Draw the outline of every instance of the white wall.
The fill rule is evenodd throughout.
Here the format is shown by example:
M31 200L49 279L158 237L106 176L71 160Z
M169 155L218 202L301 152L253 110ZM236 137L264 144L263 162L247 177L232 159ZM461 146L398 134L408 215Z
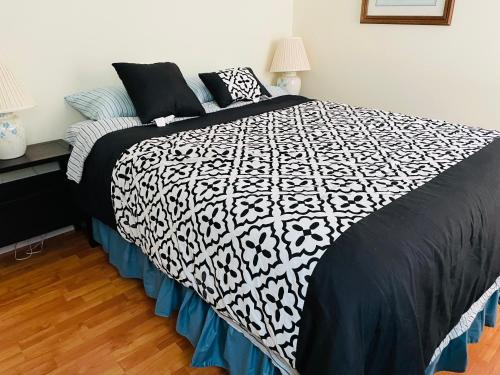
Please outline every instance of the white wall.
M303 75L304 83L303 93L307 95L357 105L380 108L483 127L500 129L500 0L456 1L452 27L432 26L360 25L359 21L361 0L295 0L294 25L294 34L304 37L312 65L312 71Z
M363 25L359 24L360 0L295 0L294 5L291 0L216 0L212 1L190 0L88 0L84 2L61 0L0 0L3 17L0 23L0 60L10 67L39 104L36 108L22 113L28 132L29 143L59 138L70 123L80 120L80 116L63 102L63 96L76 91L100 86L120 84L110 64L117 61L143 62L176 61L186 75L232 65L250 65L265 77L275 43L279 38L291 34L293 21L294 34L304 37L313 69L303 75L305 95L359 105L381 108L468 124L500 129L500 71L499 24L500 4L497 0L467 1L456 2L452 27L379 25Z
M0 24L0 60L9 66L35 99L39 106L22 114L28 133L28 143L61 138L67 125L82 118L64 103L63 96L79 90L102 86L120 84L110 64L117 61L142 62L175 61L186 75L218 68L240 65L253 66L258 73L263 74L267 71L275 42L280 38L291 34L293 5L291 0L214 0L210 1L194 0L90 0L83 1L59 0L0 0L2 17Z

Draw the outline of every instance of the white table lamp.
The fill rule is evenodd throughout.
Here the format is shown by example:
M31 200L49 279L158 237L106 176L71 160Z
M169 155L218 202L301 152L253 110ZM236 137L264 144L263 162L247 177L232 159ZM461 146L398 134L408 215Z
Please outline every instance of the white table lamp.
M283 88L289 93L293 95L297 95L300 93L301 85L301 79L297 76L297 72L302 71L309 71L311 69L307 54L301 37L290 37L282 40L278 46L274 56L270 71L273 72L281 72L285 74L277 80L277 85Z
M25 154L26 150L26 137L24 128L21 124L18 117L13 113L26 109L34 107L32 99L26 94L17 81L14 76L4 65L0 63L0 159L11 159L19 157Z

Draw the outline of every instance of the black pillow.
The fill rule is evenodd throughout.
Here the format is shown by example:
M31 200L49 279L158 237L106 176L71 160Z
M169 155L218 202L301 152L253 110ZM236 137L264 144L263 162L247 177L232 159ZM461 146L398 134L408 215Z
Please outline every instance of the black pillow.
M218 105L223 109L234 102L247 100L254 101L258 101L263 97L271 97L271 95L261 82L257 78L251 68L232 68L210 73L203 73L199 74L200 78L211 93Z
M158 118L165 117L172 115L179 117L192 117L204 115L205 111L201 104L194 93L187 84L177 64L166 62L164 63L146 64L116 63L112 64L123 83L135 107L137 113L143 123L148 123Z

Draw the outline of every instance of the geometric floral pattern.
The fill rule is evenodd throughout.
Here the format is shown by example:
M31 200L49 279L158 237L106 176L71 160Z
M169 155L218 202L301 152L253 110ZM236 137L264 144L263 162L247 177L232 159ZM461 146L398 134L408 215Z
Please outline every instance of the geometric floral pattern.
M217 74L226 87L233 101L249 100L257 103L262 95L260 85L260 83L249 68L232 68L218 71Z
M494 132L381 111L359 108L328 102L312 101L303 104L205 128L147 140L135 145L122 155L113 172L112 196L119 231L123 237L139 246L159 269L185 286L193 289L221 315L228 319L294 367L299 323L308 286L308 279L323 254L338 237L356 222L423 184L490 143L498 134Z

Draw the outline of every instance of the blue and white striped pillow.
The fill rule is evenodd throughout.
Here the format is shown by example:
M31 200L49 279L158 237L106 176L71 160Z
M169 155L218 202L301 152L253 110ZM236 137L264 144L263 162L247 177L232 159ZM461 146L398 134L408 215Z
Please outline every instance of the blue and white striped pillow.
M81 113L86 117L92 120L100 120L119 117L136 117L136 111L132 102L124 88L114 87L110 87L108 88L100 88L88 91L78 93L65 97L66 102Z
M209 102L214 101L214 99L211 93L202 81L198 76L191 76L193 77L189 77L185 78L188 85L195 94L202 105L203 104Z

